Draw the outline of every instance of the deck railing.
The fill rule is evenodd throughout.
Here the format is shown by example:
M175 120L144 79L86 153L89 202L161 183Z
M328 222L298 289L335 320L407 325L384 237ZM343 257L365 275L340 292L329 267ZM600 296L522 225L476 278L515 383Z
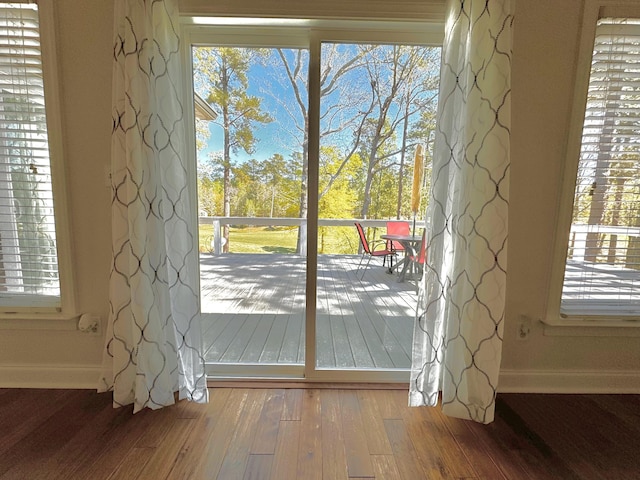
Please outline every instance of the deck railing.
M307 219L303 218L273 217L199 217L199 223L202 225L213 225L212 252L217 255L221 254L223 245L222 230L222 225L263 226L299 226L302 239L301 243L303 251L297 253L301 255L306 255L306 243ZM355 222L359 222L366 228L378 228L385 229L388 221L392 221L392 219L359 219L319 219L317 224L321 227L325 226L342 227L353 227ZM425 226L423 221L418 220L415 224L415 229L421 229ZM354 235L357 233L354 227Z
M640 227L635 227L600 225L579 225L573 224L571 228L569 251L569 258L579 262L603 263L622 266L626 268L640 269Z

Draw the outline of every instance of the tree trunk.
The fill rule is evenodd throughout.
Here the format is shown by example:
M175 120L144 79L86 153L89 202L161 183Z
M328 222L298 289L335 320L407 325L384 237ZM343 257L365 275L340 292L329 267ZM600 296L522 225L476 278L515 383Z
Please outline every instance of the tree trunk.
M625 262L625 267L637 270L640 270L640 237L636 236L629 236ZM633 202L634 207L630 213L634 221L630 222L632 227L640 228L640 200ZM636 172L640 171L640 168L635 168Z
M599 151L596 163L596 167L593 185L591 202L589 214L588 225L601 225L604 216L605 204L605 196L607 191L608 185L605 173L610 165L613 133L615 129L615 119L611 117L606 117L604 122L602 134L599 141ZM596 262L601 249L600 240L600 234L596 233L587 233L584 259L588 262ZM618 103L620 98L619 93L612 93L607 98L607 103Z
M225 102L222 109L223 117L223 137L224 135L223 158L224 167L223 174L223 217L230 217L230 167L231 163L230 156L230 124L228 104ZM221 83L226 98L228 98L229 86L229 80L227 70L223 63ZM223 253L229 253L229 224L225 222L223 225L223 239L224 237Z
M306 115L305 117L305 125L303 142L302 161L301 186L300 201L300 210L299 215L301 219L306 219L308 214L308 133L308 120ZM306 251L307 233L307 225L305 221L302 221L298 231L297 247L296 250L297 254L301 254Z
M620 224L620 211L624 188L624 179L618 176L613 181L615 185L615 198L614 202L615 208L612 212L611 225L616 226ZM609 240L609 245L607 253L607 264L616 265L616 255L618 240L618 236L612 233Z
M223 195L223 217L230 217L230 162L228 148L228 135L225 134L224 144L225 144L224 162L223 183L224 194ZM225 222L223 226L223 237L225 241L223 248L223 253L229 253L229 224Z
M371 202L371 190L376 162L377 162L377 153L379 146L382 131L385 121L388 108L383 108L377 123L375 132L372 138L367 171L364 194L362 212L362 218L367 218L369 209Z
M640 237L636 236L630 236L629 238L626 257L625 260L625 267L637 270L640 270ZM635 227L640 227L640 212L638 212L635 217Z
M408 97L407 100L405 110L405 115L403 127L402 142L402 147L400 157L399 175L398 184L398 193L396 213L396 220L401 218L402 203L403 187L403 181L405 158L406 147L407 141L407 136L409 120L409 107L410 103Z

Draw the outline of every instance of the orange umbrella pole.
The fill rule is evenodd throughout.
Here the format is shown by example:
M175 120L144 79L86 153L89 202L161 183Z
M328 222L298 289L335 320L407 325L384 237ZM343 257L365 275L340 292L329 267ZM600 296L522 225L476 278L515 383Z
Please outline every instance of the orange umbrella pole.
M423 148L421 144L418 144L416 148L414 159L414 164L413 179L411 201L411 208L413 215L413 233L415 236L415 229L416 217L420 204L420 197L424 164L423 152Z

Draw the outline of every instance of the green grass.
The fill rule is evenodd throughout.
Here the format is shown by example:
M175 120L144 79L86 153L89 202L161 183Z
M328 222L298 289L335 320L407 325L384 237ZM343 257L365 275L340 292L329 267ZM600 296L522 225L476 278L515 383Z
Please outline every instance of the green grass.
M297 240L297 228L285 227L252 227L236 228L232 227L230 230L230 247L229 251L232 253L295 253ZM200 225L199 240L200 248L200 252L211 252L209 245L213 236L213 227L210 225Z
M231 227L230 232L230 253L281 253L292 254L296 252L297 235L298 231L297 227ZM355 227L320 227L319 231L318 248L320 254L356 254L359 243ZM200 225L199 238L200 252L212 252L212 247L209 246L213 237L213 225ZM379 228L376 234L376 239L383 231ZM373 231L367 234L372 235Z
M275 227L248 227L244 228L230 228L230 252L235 253L295 253L297 240L297 228Z
M213 238L213 225L205 225L201 224L199 227L199 250L201 253L208 252L212 251L213 247L211 243Z

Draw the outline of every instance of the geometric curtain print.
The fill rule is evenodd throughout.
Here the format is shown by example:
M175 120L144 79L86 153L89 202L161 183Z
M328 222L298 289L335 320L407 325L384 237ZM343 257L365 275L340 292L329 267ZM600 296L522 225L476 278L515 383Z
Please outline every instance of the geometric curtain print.
M427 212L427 264L420 291L414 331L412 367L409 401L411 406L436 405L441 391L443 413L483 423L493 422L496 391L501 358L504 316L507 254L510 127L510 88L512 17L510 0L449 0L442 60L437 127L430 200Z
M181 398L203 403L208 400L199 313L197 229L193 224L185 154L184 109L182 103L180 46L177 0L117 0L115 12L113 90L112 177L112 237L113 259L110 281L110 310L100 391L113 390L114 407L133 404L135 413L145 407L155 409L175 403L174 391Z

